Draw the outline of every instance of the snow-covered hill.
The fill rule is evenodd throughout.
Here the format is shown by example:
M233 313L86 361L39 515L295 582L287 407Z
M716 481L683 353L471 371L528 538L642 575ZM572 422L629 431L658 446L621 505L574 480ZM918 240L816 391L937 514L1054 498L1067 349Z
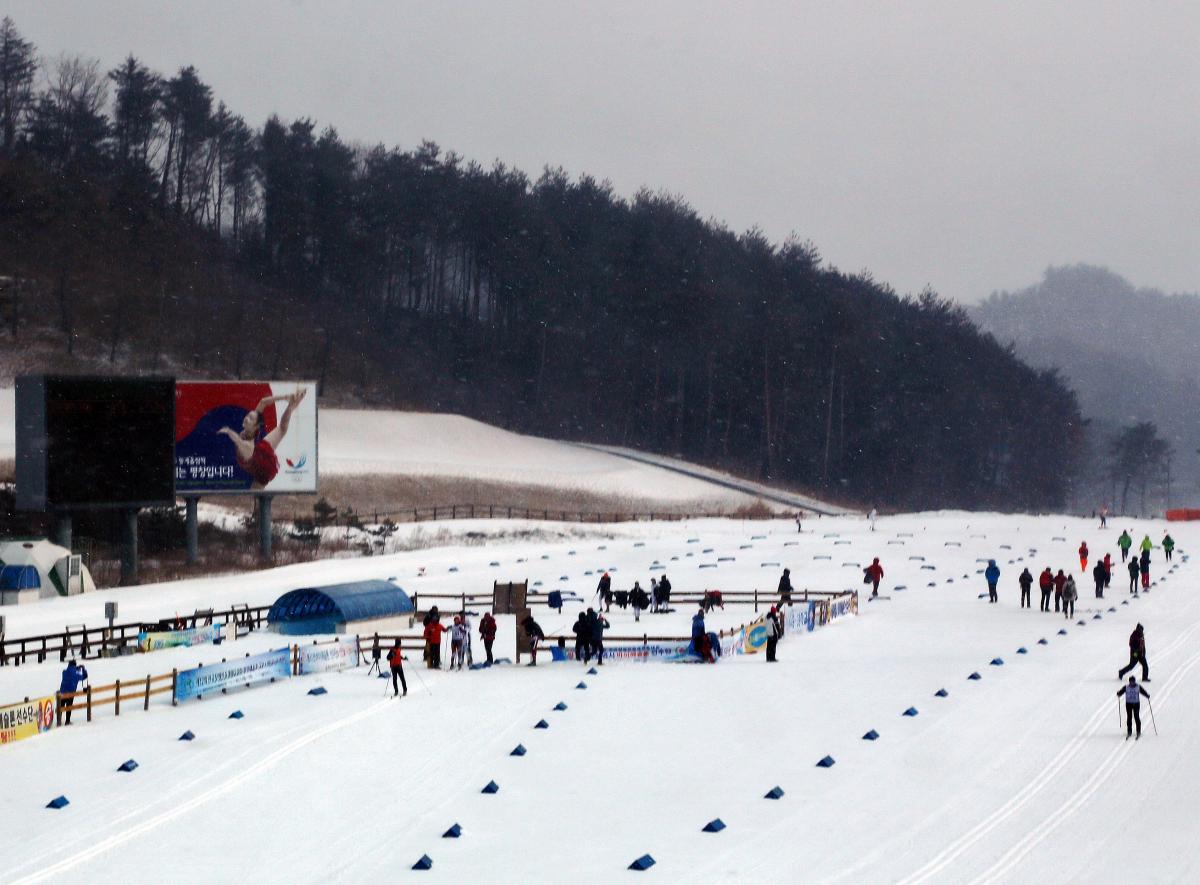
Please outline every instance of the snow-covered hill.
M1200 548L1200 527L1171 525L1180 548L1170 565L1154 550L1152 591L1130 598L1119 560L1107 598L1098 601L1077 567L1076 547L1086 539L1094 557L1113 552L1121 523L1102 533L1084 519L948 513L881 518L874 534L860 517L822 518L797 535L793 524L720 521L590 528L594 537L445 548L54 600L14 613L10 636L44 624L98 620L104 598L120 598L123 615L188 610L202 600L263 602L296 583L392 576L411 592L481 590L496 580L525 578L590 596L598 569L612 568L618 587L668 571L677 590L771 588L786 564L798 589L861 588L859 567L881 556L886 600L863 604L861 615L782 641L776 666L749 655L712 666L611 662L592 677L574 662L463 673L429 672L409 664L409 697L393 702L363 670L295 680L172 706L161 703L0 748L4 785L0 829L8 846L0 880L118 882L148 875L172 881L321 882L403 877L422 854L432 858L431 881L611 883L646 852L658 861L648 875L667 882L1184 882L1200 877L1200 854L1192 812L1200 761L1200 596L1187 550ZM1145 708L1143 739L1125 742L1116 692L1129 632L1139 620L1146 627L1155 723ZM1024 565L1076 571L1082 597L1073 618L1018 607L1016 578ZM235 644L91 663L95 683L257 649L273 642L265 636ZM55 663L0 669L0 700L53 690L60 667ZM633 619L614 610L610 636L685 632L690 611ZM987 604L980 570L991 556L1002 568L999 605ZM578 606L535 612L548 634L563 635ZM751 614L731 607L710 617L710 626L736 626ZM1135 523L1127 527L1160 541L1163 523ZM60 812L42 807L60 793L72 802ZM717 834L700 830L718 816L728 827ZM131 775L114 770L129 757L141 765ZM480 794L489 779L501 787L495 795ZM462 838L440 838L456 822ZM779 785L783 798L762 798ZM197 740L175 740L187 728Z

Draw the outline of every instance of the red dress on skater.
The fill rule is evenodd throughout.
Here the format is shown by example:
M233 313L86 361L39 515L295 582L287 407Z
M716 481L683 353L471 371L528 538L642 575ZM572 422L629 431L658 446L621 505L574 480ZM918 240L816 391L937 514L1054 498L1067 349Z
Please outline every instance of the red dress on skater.
M237 460L239 467L249 474L254 482L264 487L274 479L279 470L278 459L271 444L264 438L259 438L255 443L253 454L248 462L238 457Z

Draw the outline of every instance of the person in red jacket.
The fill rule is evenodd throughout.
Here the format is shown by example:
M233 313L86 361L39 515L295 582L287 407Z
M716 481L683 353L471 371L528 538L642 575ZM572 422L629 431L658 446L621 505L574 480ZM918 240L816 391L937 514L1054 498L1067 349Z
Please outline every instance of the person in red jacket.
M1089 552L1086 541L1083 541L1078 550L1080 561L1080 567L1082 572L1086 572Z
M878 588L884 573L884 571L877 556L870 565L863 572L873 586L871 597L873 598L878 595Z
M1040 611L1049 612L1050 594L1053 587L1053 575L1050 568L1047 566L1039 576L1039 586L1041 593L1041 598Z
M394 696L399 696L401 685L403 688L403 694L407 696L407 687L403 667L403 655L401 647L401 640L397 638L392 649L388 653L387 657L393 682Z
M432 669L440 669L441 660L440 653L442 634L447 628L436 619L432 619L425 628L424 635L428 648L428 666Z
M479 633L483 641L486 653L487 663L490 666L493 662L493 655L492 650L497 631L497 622L491 613L487 611L481 620L479 628Z
M1106 553L1103 560L1103 564L1105 569L1105 588L1109 587L1111 583L1112 561L1111 554Z
M1062 600L1063 589L1068 579L1061 568L1053 580L1053 584L1055 589L1054 598L1054 610L1056 613L1060 611L1060 607Z

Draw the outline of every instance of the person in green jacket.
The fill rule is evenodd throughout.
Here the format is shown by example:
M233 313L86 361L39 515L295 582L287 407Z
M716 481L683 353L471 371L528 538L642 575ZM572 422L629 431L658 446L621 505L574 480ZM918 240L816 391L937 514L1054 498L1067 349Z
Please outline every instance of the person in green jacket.
M1132 546L1132 539L1127 530L1122 532L1122 533L1118 540L1118 547L1120 548L1122 557L1122 562L1126 562L1129 551Z
M1172 557L1172 555L1175 545L1173 538L1168 534L1166 534L1161 545L1165 553L1165 559L1169 561Z
M1144 538L1140 545L1140 549L1143 551L1148 552L1153 549L1153 545L1147 533Z

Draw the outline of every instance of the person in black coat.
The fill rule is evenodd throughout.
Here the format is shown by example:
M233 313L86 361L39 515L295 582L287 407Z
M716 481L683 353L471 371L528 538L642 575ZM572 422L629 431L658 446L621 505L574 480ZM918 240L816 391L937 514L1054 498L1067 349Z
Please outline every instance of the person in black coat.
M1140 569L1138 560L1136 557L1129 560L1127 568L1130 580L1129 587L1129 592L1136 595Z
M782 634L782 627L780 623L776 608L772 606L765 620L765 626L767 634L766 649L766 662L776 662L776 650L779 639Z
M611 588L611 578L607 571L602 574L598 584L596 594L598 598L598 607L603 604L605 612L610 610L613 599L613 594Z
M591 644L591 648L595 652L599 665L603 665L603 656L604 652L603 641L603 631L610 626L609 622L604 618L602 614L597 614L595 619L592 623Z
M672 586L668 578L664 572L659 582L658 587L662 604L660 610L665 611L669 610L670 604L670 595Z
M591 655L591 647L590 643L591 629L584 612L580 612L579 616L572 628L576 638L575 647L575 657L577 661L582 660L585 664L589 663Z
M1031 607L1030 593L1033 582L1033 577L1027 566L1020 575L1018 580L1020 588L1020 593L1021 607Z
M539 645L545 638L545 633L530 614L522 621L521 625L530 641L531 651L531 666L536 666L536 656Z
M791 595L793 591L793 587L790 578L790 569L785 568L779 582L778 589L781 604L791 602Z
M1107 578L1107 571L1102 560L1099 560L1093 570L1093 577L1095 585L1095 594L1096 598L1103 598L1103 592Z

